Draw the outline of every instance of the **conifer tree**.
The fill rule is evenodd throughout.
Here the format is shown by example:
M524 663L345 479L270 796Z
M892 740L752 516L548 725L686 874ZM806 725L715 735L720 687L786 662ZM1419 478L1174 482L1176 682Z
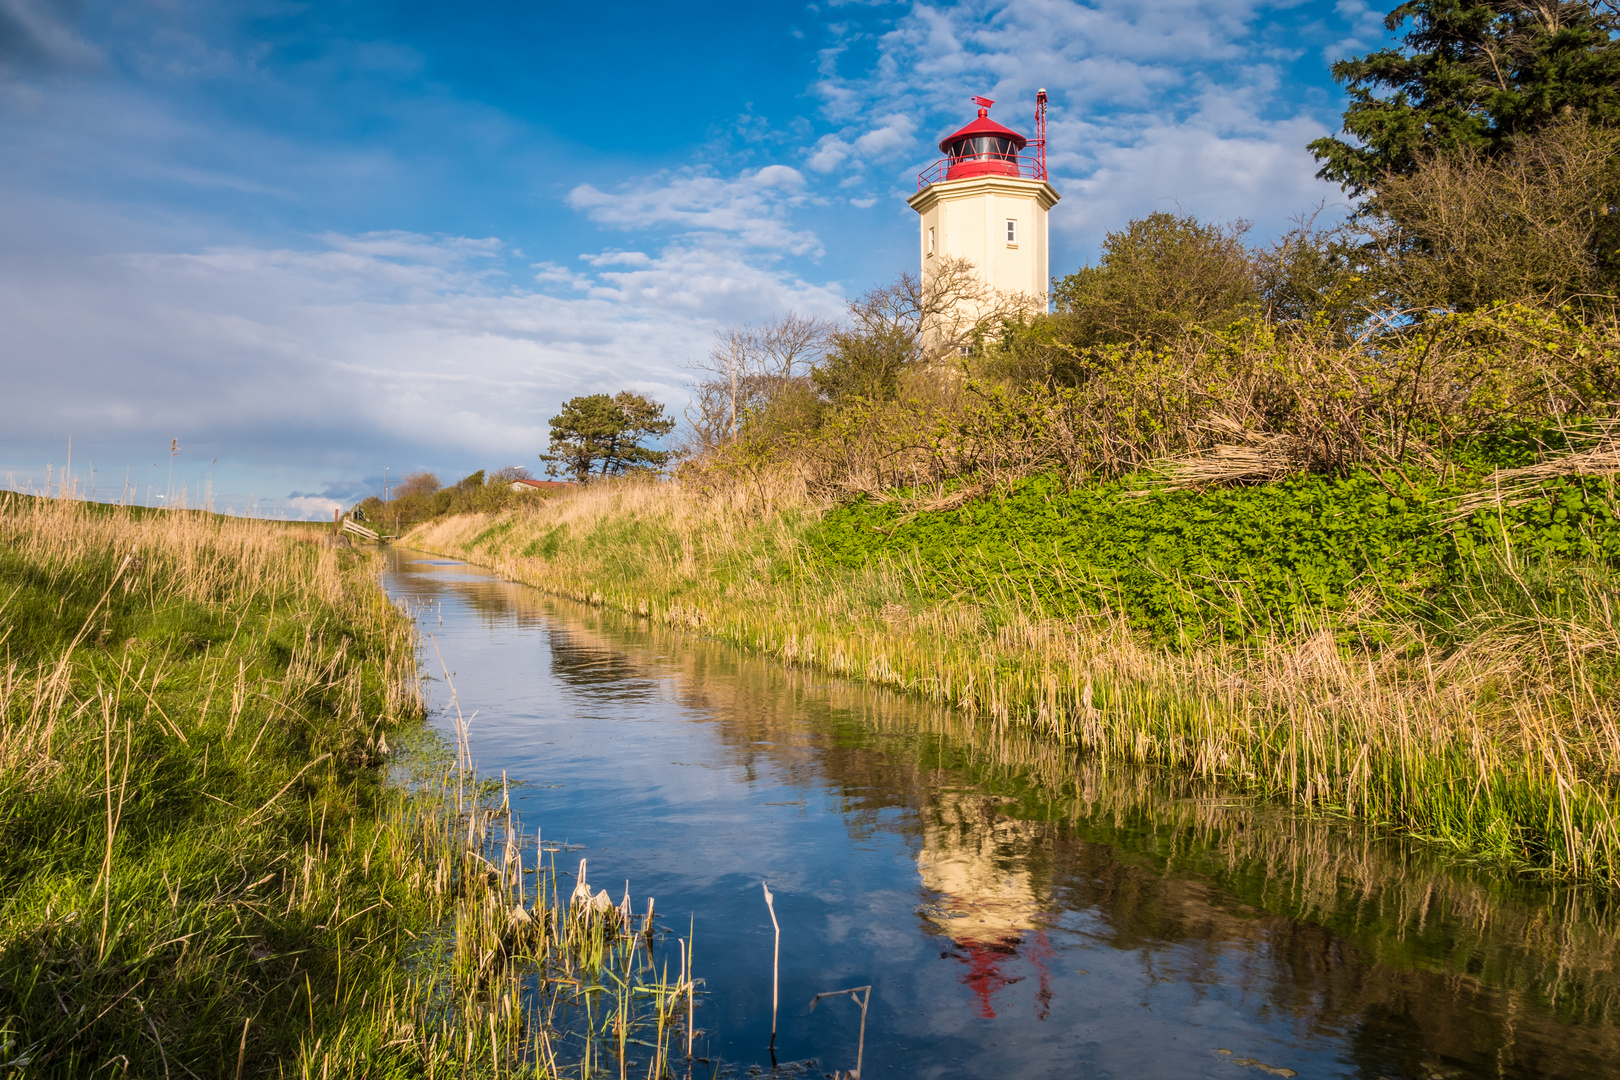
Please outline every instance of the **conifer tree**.
M1394 8L1384 22L1391 32L1410 25L1401 46L1335 62L1332 76L1347 88L1351 101L1344 114L1343 132L1351 138L1326 137L1310 143L1310 150L1322 164L1318 177L1338 182L1356 196L1377 188L1379 176L1411 174L1423 158L1466 147L1490 156L1507 150L1516 136L1537 132L1561 117L1574 117L1602 127L1620 126L1620 17L1613 0L1410 0Z

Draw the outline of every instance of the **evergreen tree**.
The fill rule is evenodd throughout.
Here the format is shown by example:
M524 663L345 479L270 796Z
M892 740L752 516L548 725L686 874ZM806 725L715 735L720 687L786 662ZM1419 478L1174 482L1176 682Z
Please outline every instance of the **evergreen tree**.
M1333 78L1347 87L1351 101L1344 114L1344 132L1355 141L1326 136L1311 143L1309 149L1323 164L1318 177L1338 182L1356 195L1377 188L1380 175L1410 175L1425 156L1467 147L1490 156L1506 150L1515 136L1536 132L1559 117L1572 116L1602 126L1620 126L1620 13L1606 0L1545 0L1539 4L1514 0L1411 0L1396 7L1384 21L1391 32L1411 23L1402 46L1334 63Z
M643 440L669 434L675 422L663 415L663 405L628 391L612 396L598 394L576 397L567 401L558 415L550 419L551 440L548 452L538 456L548 463L548 475L568 474L578 482L587 482L593 474L608 476L662 466L669 460L669 452L643 446Z

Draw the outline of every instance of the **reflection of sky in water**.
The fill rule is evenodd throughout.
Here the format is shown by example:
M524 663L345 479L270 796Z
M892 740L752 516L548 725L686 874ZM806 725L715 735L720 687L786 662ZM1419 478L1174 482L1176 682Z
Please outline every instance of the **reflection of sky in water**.
M639 910L651 894L666 925L695 923L697 968L711 992L698 1017L724 1062L768 1062L771 933L758 882L769 879L784 933L779 1059L819 1058L823 1072L853 1064L857 1010L842 999L806 1012L814 992L873 983L866 1076L1258 1077L1261 1065L1320 1077L1597 1076L1620 1048L1613 1023L1620 990L1609 923L1568 917L1593 901L1573 893L1518 893L1437 871L1424 853L1362 839L1298 817L1267 816L1204 792L1076 763L1052 745L1010 734L962 737L962 719L914 702L556 601L447 560L399 565L389 587L415 603L452 672L482 771L509 774L526 828L585 848L556 857L564 889L581 855L589 856L591 885L619 898L627 878ZM436 704L449 703L442 679L432 686Z

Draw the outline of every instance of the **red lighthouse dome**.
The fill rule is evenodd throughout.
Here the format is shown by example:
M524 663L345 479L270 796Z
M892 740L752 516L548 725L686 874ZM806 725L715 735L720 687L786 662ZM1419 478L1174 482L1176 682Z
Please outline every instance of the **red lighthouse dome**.
M1029 142L1024 136L989 119L988 112L994 101L976 96L973 101L979 106L977 118L941 141L938 148L947 156L945 179L952 180L984 175L1020 176L1019 154Z

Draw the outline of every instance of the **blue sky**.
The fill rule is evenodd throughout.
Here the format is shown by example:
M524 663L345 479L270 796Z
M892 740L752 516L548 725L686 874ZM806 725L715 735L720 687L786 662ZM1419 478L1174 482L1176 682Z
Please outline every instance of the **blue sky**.
M175 482L194 498L210 479L220 508L320 517L407 471L430 467L448 482L474 469L537 463L549 416L571 395L634 388L683 411L687 361L706 352L715 329L792 309L835 317L848 298L915 267L915 216L905 203L938 138L972 117L975 93L996 98L995 118L1028 133L1036 87L1050 90L1052 180L1065 197L1051 215L1054 274L1092 260L1103 233L1157 208L1252 222L1259 239L1340 192L1317 181L1305 143L1337 127L1342 101L1327 64L1383 44L1382 12L1359 1L1269 4L1236 0L910 3L287 3L270 0L0 0L0 479L37 490L73 456L73 474L105 498L131 477L139 501L165 486L173 438Z

